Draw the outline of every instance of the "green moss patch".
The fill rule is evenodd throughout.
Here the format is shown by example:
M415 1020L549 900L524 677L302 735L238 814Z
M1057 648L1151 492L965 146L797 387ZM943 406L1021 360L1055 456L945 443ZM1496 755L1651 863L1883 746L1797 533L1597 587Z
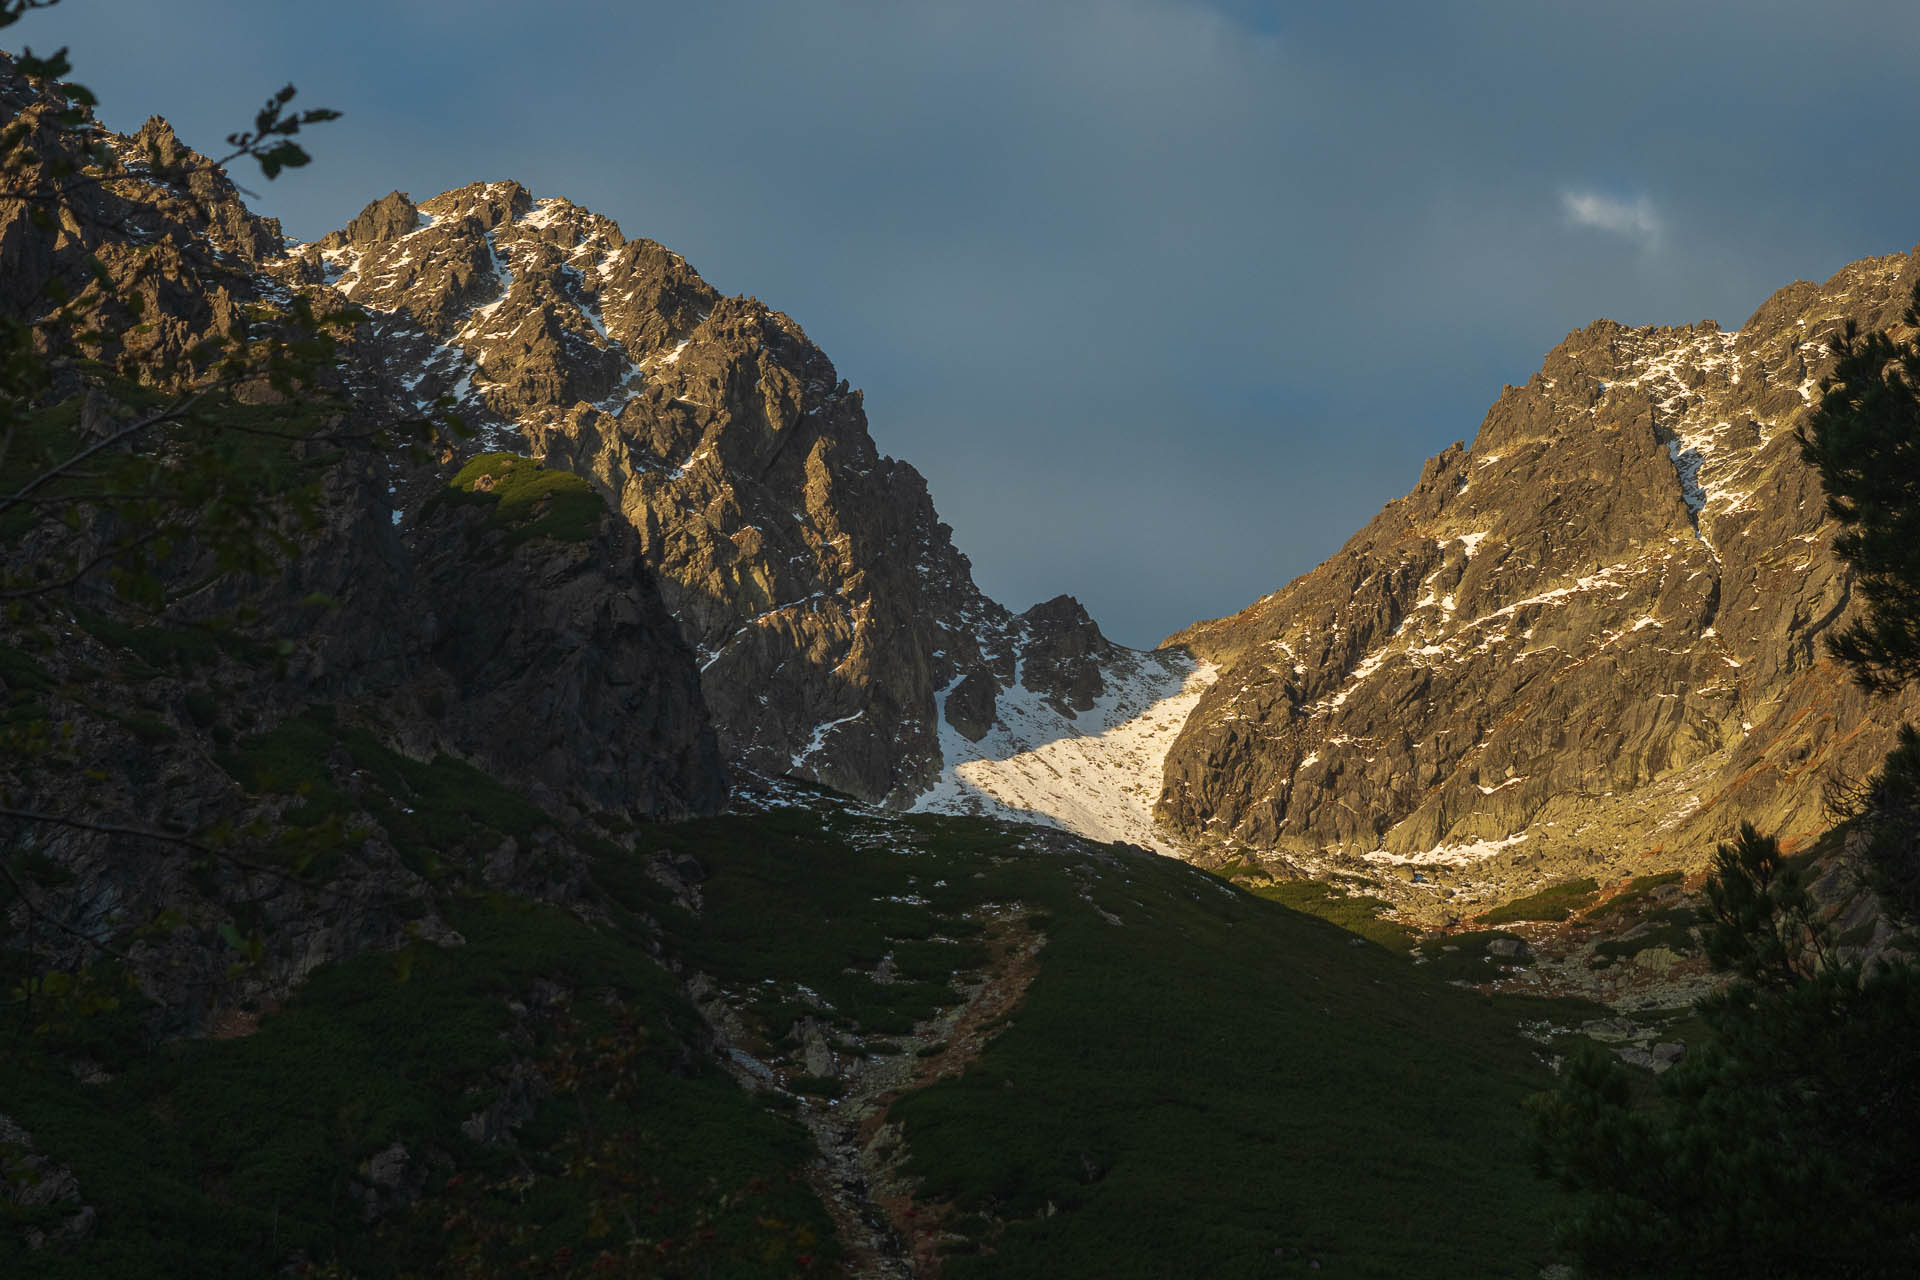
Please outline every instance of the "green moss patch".
M45 691L54 687L55 682L49 672L37 661L21 650L9 645L0 645L0 681L6 685L9 701L20 701L32 693Z
M1118 850L1084 852L987 820L875 814L821 806L639 829L637 853L599 841L590 873L603 924L494 897L448 912L466 945L370 956L322 970L250 1037L120 1053L113 1082L83 1087L18 1041L0 1043L0 1094L43 1151L70 1165L102 1218L94 1241L50 1258L49 1275L266 1275L297 1254L369 1277L447 1273L457 1250L471 1274L575 1274L634 1223L668 1250L661 1274L789 1277L835 1265L825 1214L798 1174L814 1156L791 1110L828 1108L845 1079L798 1073L794 1021L823 1023L841 1051L923 1050L928 1016L954 1006L982 973L1002 928L1043 931L1038 974L968 1067L893 1104L921 1205L967 1225L945 1265L949 1277L1261 1275L1311 1271L1399 1277L1532 1276L1554 1258L1548 1221L1562 1199L1528 1164L1520 1099L1550 1079L1517 1025L1542 1018L1576 1026L1595 1011L1461 991L1338 924L1238 890L1179 862ZM339 751L364 775L365 792L421 818L420 840L476 840L545 821L536 807L448 762L411 762L319 711L240 740L226 763L244 783L334 804ZM708 973L803 1100L742 1092L716 1069L678 983ZM474 1137L517 1062L566 1085L531 1097L508 1145ZM370 1161L401 1144L419 1202L364 1217ZM698 913L647 872L654 857L700 888ZM1349 907L1292 891L1335 916Z
M1664 886L1681 884L1684 880L1684 873L1676 870L1633 877L1621 891L1606 901L1592 908L1588 914L1595 919L1611 917L1625 919L1631 919L1641 914L1652 904L1654 891Z
M249 792L290 794L302 797L306 803L286 816L294 825L309 826L347 813L352 807L346 796L335 786L326 760L335 743L330 717L312 713L291 718L269 731L244 738L231 749L217 753L216 761Z
M1039 978L972 1068L895 1104L921 1194L977 1228L947 1262L949 1276L1057 1276L1061 1271L1116 1276L1285 1273L1316 1261L1354 1275L1532 1275L1552 1257L1546 1218L1558 1195L1529 1171L1518 1101L1549 1078L1515 1028L1522 1015L1571 1021L1596 1014L1461 992L1408 965L1387 946L1356 948L1349 930L1231 888L1174 861L1125 854L1103 862L1034 846L1016 829L976 820L917 817L883 822L842 813L797 811L650 830L649 851L696 858L706 873L699 917L670 909L637 865L599 869L618 898L661 918L673 954L730 986L769 993L746 1012L778 1053L793 1020L806 1015L863 1032L913 1011L899 1000L908 984L872 985L865 976L884 957L949 968L958 923L978 924L1014 904L1047 933ZM1364 925L1377 907L1355 902Z
M1405 953L1413 946L1413 934L1402 925L1383 916L1391 904L1369 895L1340 893L1326 883L1315 881L1290 881L1255 886L1249 890L1254 895L1330 922L1355 935L1393 952Z
M1530 1173L1518 1101L1550 1078L1514 1030L1522 1007L1437 983L1384 947L1354 947L1347 929L1212 882L1172 860L1126 856L1076 879L1039 855L988 867L982 892L1018 896L1052 916L1040 971L1017 1014L962 1078L943 1080L895 1105L923 1198L947 1202L980 1245L946 1260L948 1277L1258 1275L1305 1272L1406 1277L1533 1276L1552 1256L1547 1219L1558 1194Z
M88 610L77 610L75 616L82 628L103 644L130 652L147 667L156 670L176 669L186 671L213 661L218 651L218 643L213 632L161 626L135 626L122 623Z
M1654 913L1646 917L1633 936L1605 940L1595 946L1595 956L1611 959L1629 958L1651 948L1662 947L1679 954L1694 954L1701 948L1695 929L1699 922L1699 912L1691 907L1681 906Z
M1516 970L1532 963L1532 957L1497 956L1488 950L1490 943L1502 939L1524 942L1517 935L1501 929L1459 932L1425 940L1420 944L1421 972L1427 976L1445 981L1481 984L1512 975Z
M585 480L569 472L548 469L514 454L501 452L478 455L461 467L439 499L490 506L495 523L511 531L513 544L537 536L563 541L584 541L593 536L606 512L605 503Z
M25 414L14 422L4 455L0 457L0 485L10 494L56 463L76 453L79 447L78 424L82 398L76 397L65 403ZM31 504L20 504L0 513L0 538L11 543L43 519L44 509ZM76 482L56 479L39 491L44 497L77 490Z
M663 907L662 891L636 863L601 865L597 872L624 906L657 914L689 964L730 984L765 988L766 996L749 1010L770 1042L782 1039L799 1016L822 1016L846 1033L897 1035L958 1000L950 974L978 964L985 957L978 945L933 940L964 932L967 912L986 899L977 882L963 879L976 859L958 851L907 855L849 840L862 820L838 814L826 819L806 809L749 818L722 818L661 829L648 851L693 858L712 875L702 886L704 908L697 919ZM891 954L899 980L881 984L871 976ZM989 847L1010 843L1004 832L996 832Z
M1488 925L1522 921L1563 921L1591 905L1599 889L1598 883L1591 877L1559 883L1527 896L1513 900L1483 914L1480 919Z
M302 800L283 815L293 827L312 828L345 820L361 809L378 819L408 867L423 873L435 870L449 852L483 853L497 844L504 834L526 841L551 818L523 796L462 761L442 755L423 763L390 750L365 727L339 724L329 709L315 708L215 754L218 763L250 792L297 795ZM356 799L337 787L329 760L341 751L353 770L366 774L368 784Z

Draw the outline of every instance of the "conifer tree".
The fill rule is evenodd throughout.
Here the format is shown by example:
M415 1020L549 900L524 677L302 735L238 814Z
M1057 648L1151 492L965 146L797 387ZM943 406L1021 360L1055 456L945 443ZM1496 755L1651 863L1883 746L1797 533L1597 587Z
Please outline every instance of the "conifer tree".
M1736 981L1697 1007L1709 1033L1645 1100L1620 1063L1597 1049L1571 1057L1559 1088L1532 1101L1537 1160L1543 1172L1580 1194L1579 1207L1561 1223L1561 1237L1584 1277L1908 1277L1920 1270L1920 1028L1920 968L1891 952L1869 967L1841 961L1801 868L1783 857L1777 843L1744 823L1736 841L1720 847L1699 921L1709 958ZM1862 334L1852 321L1832 340L1837 363L1800 438L1804 457L1820 471L1832 516L1843 526L1834 548L1853 568L1865 611L1828 643L1864 687L1885 695L1920 679L1920 284L1897 330ZM1876 888L1893 916L1920 921L1920 737L1907 725L1882 770L1853 797L1852 814Z
M1803 456L1819 470L1832 516L1843 526L1834 550L1855 569L1857 588L1866 606L1862 616L1828 641L1831 653L1851 667L1859 683L1880 694L1892 694L1920 677L1920 281L1901 316L1903 330L1862 333L1851 320L1832 342L1837 361L1819 404L1800 434ZM1850 797L1853 814L1866 837L1862 852L1875 888L1894 915L1920 922L1920 734L1904 725L1898 744L1874 779Z
M1854 568L1865 614L1828 641L1832 653L1852 667L1859 682L1879 693L1893 692L1920 676L1920 281L1902 316L1906 335L1880 330L1863 335L1851 319L1831 343L1837 360L1819 405L1799 434L1805 458L1819 470L1832 516L1843 525L1834 550Z

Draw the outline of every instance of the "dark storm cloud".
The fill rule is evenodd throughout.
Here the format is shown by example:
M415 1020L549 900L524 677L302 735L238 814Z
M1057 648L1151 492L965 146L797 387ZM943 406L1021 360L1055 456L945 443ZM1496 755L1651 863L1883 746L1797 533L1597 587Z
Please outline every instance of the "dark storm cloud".
M313 138L317 164L264 190L261 204L301 237L323 233L393 186L419 197L479 178L515 177L541 193L564 194L686 254L720 289L752 293L794 315L868 397L876 440L922 469L984 587L1016 608L1064 589L1079 595L1116 638L1145 644L1199 616L1234 610L1312 566L1413 480L1425 455L1471 433L1502 383L1523 381L1564 333L1604 314L1627 323L1741 322L1772 288L1920 238L1920 178L1906 161L1920 20L1902 4L1375 4L1321 6L1046 0L968 5L725 3L693 5L350 2L311 7L194 0L163 5L69 1L7 33L37 46L66 42L118 128L159 110L207 149L281 79L349 116Z

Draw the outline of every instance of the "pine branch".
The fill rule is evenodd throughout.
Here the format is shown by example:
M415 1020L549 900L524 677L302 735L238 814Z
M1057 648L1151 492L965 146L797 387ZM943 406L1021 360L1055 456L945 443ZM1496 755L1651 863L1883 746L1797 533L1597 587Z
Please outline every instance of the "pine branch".
M80 465L90 458L134 436L171 421L177 421L199 401L212 392L232 384L230 380L223 379L177 399L171 406L129 423L101 440L42 472L14 493L0 498L0 513L5 511L36 491Z
M0 861L0 875L11 885L30 916L45 923L106 954L124 962L130 961L130 957L124 952L66 923L34 902L26 887L13 873L4 861Z
M228 864L243 871L264 874L296 887L350 901L349 895L339 890L304 878L283 868L251 860L188 835L93 821L76 817L0 806L0 818L59 826L93 833L143 839L176 846ZM369 904L378 907L408 905L411 899L393 898Z

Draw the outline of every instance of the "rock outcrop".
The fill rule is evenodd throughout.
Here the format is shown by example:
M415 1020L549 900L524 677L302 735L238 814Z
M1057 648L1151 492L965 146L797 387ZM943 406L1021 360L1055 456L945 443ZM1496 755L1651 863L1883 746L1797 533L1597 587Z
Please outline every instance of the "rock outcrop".
M1795 439L1829 359L1825 339L1848 318L1878 327L1893 323L1920 265L1899 255L1853 263L1822 286L1800 283L1779 291L1736 333L1714 326L1629 329L1603 320L1567 337L1525 386L1505 388L1469 448L1457 444L1428 462L1418 483L1317 569L1232 617L1198 624L1170 638L1221 668L1169 755L1158 815L1205 858L1264 856L1312 868L1337 855L1450 864L1504 883L1568 866L1695 865L1743 819L1795 841L1824 829L1823 780L1869 773L1915 701L1871 701L1824 652L1823 638L1851 615L1850 571L1834 558L1824 496Z
M325 523L290 570L269 626L298 637L279 696L378 705L396 743L418 759L446 753L468 761L552 808L670 819L717 812L726 799L725 771L690 653L663 605L632 530L608 512L561 535L527 536L534 515L516 525L486 501L443 489L410 526L395 527L375 463L333 472ZM297 603L317 592L335 603L321 612Z

